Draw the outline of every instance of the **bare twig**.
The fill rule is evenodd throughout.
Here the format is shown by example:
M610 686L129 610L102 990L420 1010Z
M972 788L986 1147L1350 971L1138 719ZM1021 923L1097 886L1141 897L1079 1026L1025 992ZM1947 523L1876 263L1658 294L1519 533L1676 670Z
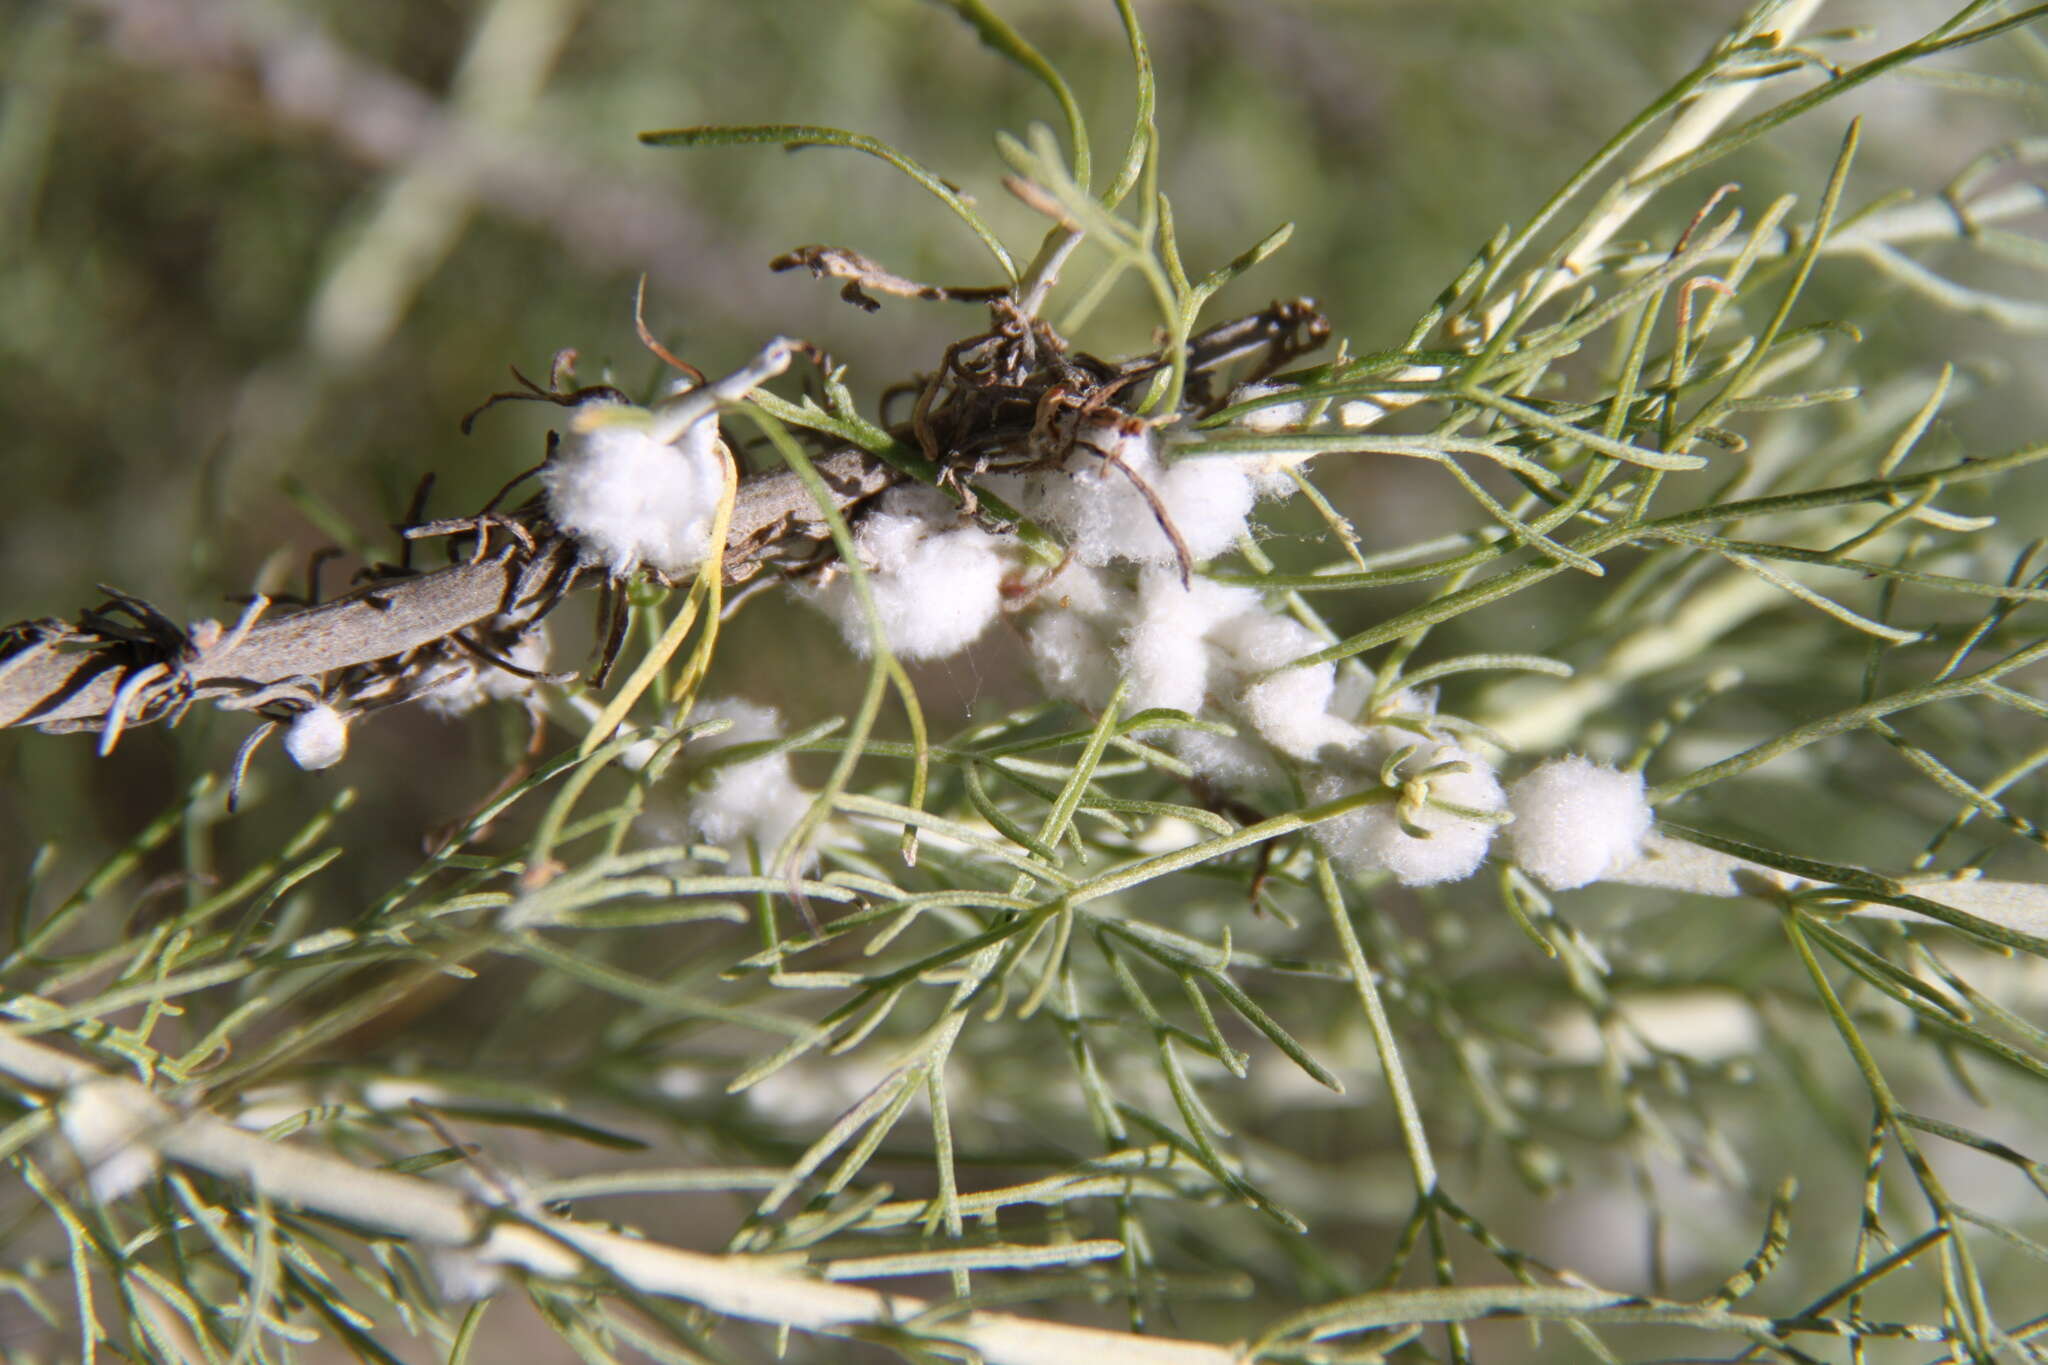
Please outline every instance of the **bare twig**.
M989 302L1008 295L1010 287L948 287L922 283L892 272L852 248L818 245L800 246L770 262L770 269L779 272L806 267L815 278L834 278L846 281L841 297L870 313L881 306L866 290L903 298L937 301Z

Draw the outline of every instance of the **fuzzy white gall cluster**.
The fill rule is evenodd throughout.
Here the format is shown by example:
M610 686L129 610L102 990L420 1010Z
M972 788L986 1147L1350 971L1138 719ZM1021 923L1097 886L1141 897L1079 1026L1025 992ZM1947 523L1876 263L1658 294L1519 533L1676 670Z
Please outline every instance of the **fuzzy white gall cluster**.
M1355 757L1367 761L1381 754L1380 777L1394 798L1315 825L1316 836L1339 865L1356 874L1384 869L1405 885L1418 886L1465 879L1477 871L1487 852L1499 823L1488 817L1503 810L1506 796L1491 766L1482 757L1446 741L1421 741L1397 760L1396 739L1377 732ZM1358 780L1328 767L1307 780L1308 793L1317 801L1329 801L1358 789Z
M1203 711L1211 682L1211 664L1223 662L1208 637L1221 622L1259 606L1257 592L1197 578L1184 587L1170 570L1141 573L1132 616L1124 628L1119 662L1130 688L1126 703L1132 712L1162 707L1197 715Z
M1027 636L1035 669L1049 692L1094 710L1105 704L1120 678L1128 682L1127 712L1164 708L1199 715L1218 708L1256 734L1256 741L1185 730L1174 735L1175 748L1204 775L1218 780L1259 782L1278 776L1265 746L1296 759L1309 759L1326 746L1352 744L1362 732L1334 712L1335 668L1328 664L1271 672L1321 645L1310 629L1265 607L1258 591L1196 579L1185 587L1169 569L1142 571L1135 592L1113 583L1102 573L1071 565L1046 586Z
M1646 796L1643 776L1637 772L1621 771L1573 754L1543 763L1511 785L1508 802L1515 819L1510 829L1511 854L1518 865L1554 891L1590 885L1637 856L1654 820Z
M795 780L788 754L778 753L720 767L688 802L688 820L704 839L727 849L736 868L747 866L746 842L752 839L764 860L769 860L801 821L812 798ZM733 746L778 738L782 732L778 711L733 698L699 703L691 712L692 722L729 718L731 726L721 733L690 742L689 755L695 759Z
M1122 632L1135 613L1135 594L1100 572L1072 563L1041 584L1032 604L1037 608L1025 633L1035 673L1049 694L1095 712L1105 705L1119 681L1116 652Z
M1228 549L1245 533L1255 497L1252 481L1237 461L1220 458L1191 458L1167 464L1160 457L1157 437L1148 426L1102 423L1083 428L1060 467L1029 474L994 474L983 481L991 491L1061 537L1081 564L1102 565L1117 561L1159 565L1176 562L1178 552L1162 526L1159 511L1172 523L1195 562L1204 561ZM1145 494L1147 487L1160 504L1157 511Z
M348 719L337 708L325 703L318 703L297 714L287 728L283 742L287 754L300 769L309 771L324 769L341 761L348 749Z
M1176 729L1166 742L1205 779L1241 789L1275 785L1283 777L1282 760L1293 760L1310 795L1319 803L1383 785L1384 799L1317 826L1317 836L1340 864L1352 873L1386 872L1410 886L1464 879L1477 871L1506 816L1507 798L1488 760L1437 734L1432 694L1400 692L1375 704L1374 716L1399 715L1402 728L1360 717L1374 685L1370 672L1354 666L1341 676L1333 663L1286 667L1318 651L1323 641L1305 625L1266 606L1258 590L1198 578L1188 585L1164 567L1143 569L1133 590L1101 571L1070 565L1040 589L1026 634L1035 671L1050 694L1098 711L1123 681L1127 714L1162 708L1236 723L1237 736Z
M1380 785L1385 799L1316 826L1317 837L1347 872L1384 872L1415 887L1463 879L1477 872L1501 826L1508 825L1515 861L1554 890L1584 886L1635 857L1652 822L1641 778L1574 757L1546 763L1516 783L1511 798L1485 757L1440 736L1430 693L1399 693L1376 704L1375 717L1401 713L1401 728L1360 717L1372 676L1355 668L1341 678L1332 663L1286 668L1322 645L1308 627L1265 606L1258 591L1199 578L1185 587L1169 569L1144 569L1130 589L1105 572L1072 564L1043 586L1034 602L1026 636L1035 670L1049 694L1098 711L1123 681L1127 713L1162 708L1237 722L1238 737L1178 729L1168 742L1203 778L1238 787L1268 786L1283 776L1278 759L1296 760L1312 800L1329 801Z
M688 575L706 558L724 477L717 422L709 413L670 440L649 411L616 402L592 401L578 408L562 441L540 474L551 519L618 578L645 566L673 579Z
M943 658L959 652L977 640L1002 612L1004 580L1015 568L1016 551L1010 543L963 519L957 507L944 495L921 485L901 485L888 491L856 527L855 546L867 571L869 594L890 652L909 660ZM802 590L806 598L834 619L849 647L864 657L873 651L872 629L850 574L840 573L820 585Z
M1336 712L1336 666L1328 662L1282 670L1282 666L1316 652L1325 644L1308 627L1291 618L1259 606L1224 619L1209 633L1222 661L1234 708L1264 740L1289 757L1309 760L1327 747L1352 745L1362 737L1358 728Z

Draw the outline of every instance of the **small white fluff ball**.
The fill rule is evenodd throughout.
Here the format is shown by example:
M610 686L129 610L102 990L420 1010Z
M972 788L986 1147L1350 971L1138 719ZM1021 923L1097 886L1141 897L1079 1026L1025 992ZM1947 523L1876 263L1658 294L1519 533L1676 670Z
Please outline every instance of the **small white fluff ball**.
M1112 653L1096 623L1077 611L1057 609L1039 614L1027 630L1027 644L1036 675L1049 694L1092 710L1100 710L1112 694L1117 682Z
M1637 855L1654 819L1641 773L1621 771L1576 755L1546 761L1511 785L1508 800L1515 819L1509 830L1513 861L1552 890L1568 890L1593 883Z
M1229 618L1258 608L1260 598L1254 589L1219 584L1199 576L1184 586L1176 574L1163 569L1145 572L1141 577L1134 616L1124 635L1124 645L1118 661L1129 683L1128 710L1134 712L1161 707L1199 715L1208 689L1214 652L1207 636Z
M1191 729L1174 731L1166 745L1203 778L1242 792L1275 786L1283 781L1285 774L1267 746L1244 736L1241 727L1238 737Z
M1070 562L1049 578L1030 586L1031 621L1026 633L1034 671L1049 693L1093 711L1105 706L1118 681L1115 644L1135 610L1135 597L1129 589L1111 581L1107 574Z
M466 1304L489 1298L500 1292L505 1287L506 1271L504 1263L486 1259L475 1247L428 1246L426 1250L426 1260L444 1301L451 1304Z
M1418 886L1465 879L1477 871L1497 830L1493 822L1461 815L1424 803L1413 821L1428 837L1417 837L1404 828L1392 802L1365 807L1315 826L1316 835L1337 862L1353 873L1384 869L1405 885ZM1484 813L1501 810L1506 797L1491 767L1481 758L1449 742L1423 743L1400 766L1397 776L1406 782L1426 781L1429 798ZM1311 796L1319 802L1334 799L1357 787L1355 782L1327 769L1308 783ZM1394 741L1376 735L1361 751L1368 759ZM1427 770L1442 766L1447 770L1422 777Z
M424 693L421 699L426 709L445 718L458 718L491 701L518 700L532 696L535 680L507 670L481 658L469 657L451 661L446 667L446 674L437 674L426 681L436 684L443 675L451 679ZM537 623L522 633L502 655L507 661L530 672L545 671L552 647L545 623Z
M1351 745L1361 737L1358 728L1332 712L1335 696L1336 668L1329 662L1272 673L1273 669L1318 651L1323 643L1310 629L1291 618L1259 606L1223 622L1210 636L1232 669L1236 684L1230 705L1268 744L1296 759L1310 759L1327 745Z
M736 868L746 863L744 841L752 837L764 859L771 858L807 812L812 797L795 782L789 755L780 752L716 769L706 787L692 796L687 812L691 823L704 838L727 849ZM692 741L689 752L695 757L731 747L778 738L782 732L778 711L734 698L699 703L691 712L691 720L731 719L732 726L719 734Z
M645 411L612 402L592 402L578 409L567 433L541 473L550 518L604 564L615 578L627 575L644 565L674 580L693 572L709 553L710 534L723 488L723 461L719 458L717 421L707 414L670 443L663 443Z
M348 746L348 721L337 709L325 703L319 703L298 714L288 727L284 739L285 752L300 769L309 771L324 769L337 763L345 756Z
M1121 561L1155 565L1173 564L1178 557L1152 506L1132 478L1133 473L1153 491L1195 561L1202 562L1228 549L1246 530L1255 495L1251 479L1235 459L1217 457L1191 458L1165 465L1159 457L1156 434L1145 428L1125 432L1108 423L1081 430L1074 450L1059 469L1028 475L991 475L985 482L992 491L1059 535L1083 566Z
M1264 606L1257 590L1197 578L1185 587L1170 569L1148 569L1141 575L1138 597L1119 662L1130 683L1131 710L1165 707L1199 715L1210 700L1282 753L1307 759L1329 744L1351 744L1359 738L1358 728L1330 713L1336 669L1328 663L1264 674L1316 651L1321 642L1305 626ZM1208 775L1223 778L1274 770L1264 762L1254 763L1240 747L1194 744L1187 756Z
M958 508L945 496L922 486L904 485L885 493L880 505L861 520L854 543L867 570L869 593L890 650L901 658L913 660L950 657L974 643L1002 612L1002 582L1013 566L1014 552L1010 544L961 519ZM872 651L871 627L849 574L805 595L835 620L848 646L864 657Z

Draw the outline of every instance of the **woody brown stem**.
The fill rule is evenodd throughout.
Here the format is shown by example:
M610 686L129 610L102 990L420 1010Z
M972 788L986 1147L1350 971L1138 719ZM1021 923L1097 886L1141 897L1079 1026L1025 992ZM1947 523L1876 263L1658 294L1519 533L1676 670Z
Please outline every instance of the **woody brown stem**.
M174 691L193 700L247 692L252 687L323 674L404 654L503 614L543 613L547 597L563 592L562 575L573 575L568 591L596 585L602 576L578 570L572 541L549 535L530 552L514 544L482 560L417 575L381 579L331 602L262 619L240 639L189 660L143 690L123 723L128 727L174 716L183 706L166 704ZM103 728L124 684L165 661L139 656L134 645L54 640L37 644L27 637L0 661L0 727L28 725L52 732ZM794 474L782 469L745 479L738 494L724 563L726 582L737 585L777 566L805 560L829 536L822 515ZM898 476L858 449L840 449L815 460L842 513L889 485Z

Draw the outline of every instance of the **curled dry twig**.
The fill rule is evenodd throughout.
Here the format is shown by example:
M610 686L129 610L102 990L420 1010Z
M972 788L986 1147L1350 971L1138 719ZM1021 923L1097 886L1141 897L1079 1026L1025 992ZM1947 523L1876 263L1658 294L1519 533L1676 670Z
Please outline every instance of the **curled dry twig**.
M770 262L770 269L779 272L806 267L815 278L834 278L846 281L840 297L867 312L876 312L881 305L868 291L904 298L932 301L992 301L1009 295L1009 286L983 287L949 287L921 283L890 271L852 248L818 245L800 246Z

